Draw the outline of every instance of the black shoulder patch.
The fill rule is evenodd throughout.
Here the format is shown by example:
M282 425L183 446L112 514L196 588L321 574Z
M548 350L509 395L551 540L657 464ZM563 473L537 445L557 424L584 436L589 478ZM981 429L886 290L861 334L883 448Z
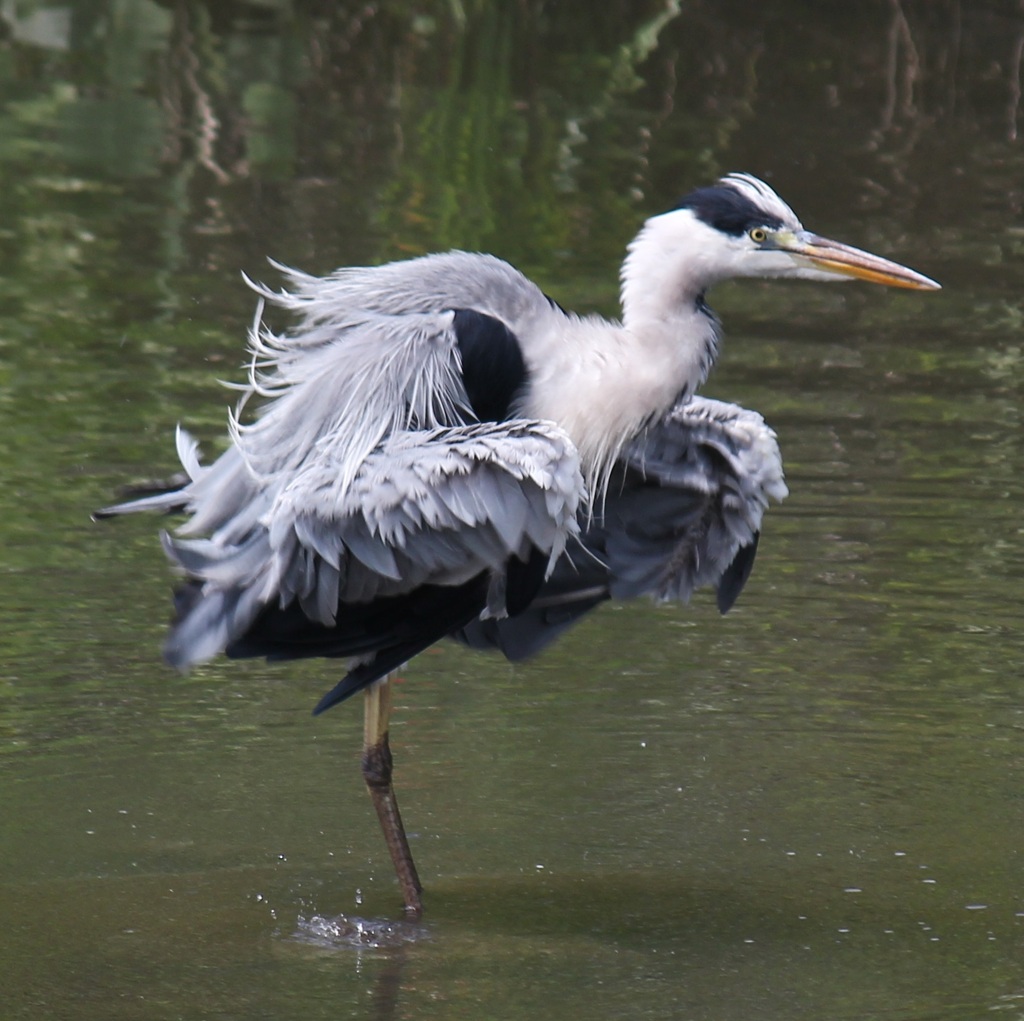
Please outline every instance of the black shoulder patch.
M463 382L473 411L479 421L501 421L509 417L512 404L527 382L527 371L518 340L503 322L492 316L470 309L457 309L454 313L454 329L461 359Z
M766 212L739 191L726 185L714 185L695 190L681 199L674 208L679 209L687 208L692 210L695 216L709 226L723 233L733 236L740 236L752 228L759 226L774 228L782 227L783 223L779 218Z

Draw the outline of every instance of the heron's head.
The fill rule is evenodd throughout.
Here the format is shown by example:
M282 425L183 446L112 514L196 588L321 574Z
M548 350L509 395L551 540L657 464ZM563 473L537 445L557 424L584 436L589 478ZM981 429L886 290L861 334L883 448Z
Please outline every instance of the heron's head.
M895 287L925 290L937 289L941 285L909 268L805 230L793 211L768 185L751 175L735 173L685 196L672 211L650 218L632 245L624 270L624 285L630 277L659 278L678 292L700 293L715 282L735 277L797 278L826 281L860 279Z

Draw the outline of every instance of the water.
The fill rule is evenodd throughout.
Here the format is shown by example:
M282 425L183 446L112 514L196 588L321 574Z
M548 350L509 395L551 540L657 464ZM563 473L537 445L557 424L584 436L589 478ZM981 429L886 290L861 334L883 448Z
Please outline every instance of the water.
M317 3L161 6L140 0L5 7L0 49L0 465L0 750L0 1001L6 1018L488 1017L953 1018L1024 1017L1022 641L1022 270L1018 57L1024 22L1011 4L653 5L426 5L414 15L398 4L339 11ZM398 787L427 894L422 928L397 926L399 897L359 774L359 707L308 716L335 669L218 662L181 678L158 664L169 578L149 520L93 525L87 516L124 481L173 468L172 429L179 419L215 447L231 397L215 381L237 377L252 304L238 271L274 281L267 255L316 271L456 245L509 256L567 306L614 312L616 263L640 219L694 185L737 167L771 177L810 227L912 264L945 284L936 296L868 288L742 283L715 292L728 341L707 393L760 409L780 434L792 497L769 514L754 575L735 610L722 619L705 596L688 608L606 607L538 662L518 667L443 645L417 658L399 688L393 733Z

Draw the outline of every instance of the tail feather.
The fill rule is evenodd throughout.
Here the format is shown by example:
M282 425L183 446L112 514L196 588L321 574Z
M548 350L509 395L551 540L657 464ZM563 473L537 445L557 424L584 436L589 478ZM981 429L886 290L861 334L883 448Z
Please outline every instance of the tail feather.
M235 635L245 630L257 616L261 608L255 591L251 589L217 589L195 581L188 581L175 592L175 606L178 614L163 648L165 662L183 672L193 665L211 659L223 651Z
M149 482L123 487L120 494L129 497L126 501L98 509L92 513L92 519L97 521L138 512L154 511L169 514L186 512L188 501L183 488L188 485L189 479L175 476L162 482Z

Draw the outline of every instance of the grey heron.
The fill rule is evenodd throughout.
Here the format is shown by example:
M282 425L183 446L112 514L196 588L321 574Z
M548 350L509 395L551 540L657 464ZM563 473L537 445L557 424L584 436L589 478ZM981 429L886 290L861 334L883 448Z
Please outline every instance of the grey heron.
M164 551L183 577L164 657L181 670L212 657L349 657L348 672L316 705L317 714L365 688L363 770L394 864L409 917L421 914L421 887L394 796L388 732L391 672L445 635L519 659L536 652L603 599L642 595L686 601L698 586L712 586L725 613L748 580L766 507L787 494L775 435L757 413L697 395L719 351L720 325L704 299L710 286L732 277L862 280L924 291L940 285L911 269L809 232L772 188L749 174L732 174L688 194L673 209L648 219L629 247L621 272L621 322L566 312L510 264L490 255L454 251L373 267L343 268L321 279L279 265L288 285L279 292L248 281L261 297L249 338L252 364L239 408L229 419L230 446L212 465L201 465L196 442L179 427L176 448L188 479L180 486L103 509L97 517L147 510L188 514L174 536L162 533ZM276 334L262 320L267 302L296 314L296 326ZM264 403L243 421L242 408L251 397Z

